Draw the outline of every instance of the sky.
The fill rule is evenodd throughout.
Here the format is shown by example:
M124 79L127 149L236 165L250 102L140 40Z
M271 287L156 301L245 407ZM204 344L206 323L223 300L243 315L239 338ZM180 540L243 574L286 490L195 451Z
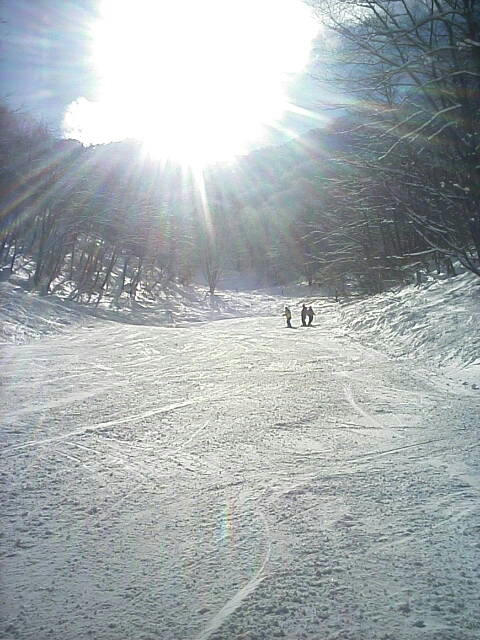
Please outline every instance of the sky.
M53 0L3 0L0 4L1 19L0 80L3 98L16 108L22 107L31 114L44 120L58 129L66 106L80 95L92 96L95 90L95 79L89 66L88 59L89 42L87 36L90 22L95 14L93 0L80 0L60 2Z
M105 85L98 59L98 41L94 40L100 29L95 29L105 5L109 4L116 11L121 5L138 6L151 0L142 0L138 3L122 0L113 3L105 0L103 5L97 0L3 0L0 4L1 19L0 80L2 98L15 108L21 108L45 122L56 132L74 137L79 127L65 127L65 114L73 111L78 104L87 106L89 110L101 100ZM293 68L286 71L284 84L289 102L300 107L300 111L279 114L273 126L263 128L261 136L257 136L257 144L281 142L309 129L325 125L325 117L321 114L314 114L318 88L308 72ZM245 22L240 29L254 32L254 11L260 16L262 7L266 16L272 6L271 31L278 33L280 53L296 37L301 41L298 25L293 24L289 32L285 31L287 24L281 24L282 16L279 4L302 3L298 0L262 0L262 5L252 0L252 23L247 23L248 15L238 14ZM191 7L200 7L189 0L179 1L165 0L163 6L185 7L190 13L190 25L201 16L191 16ZM241 34L247 53L252 44L254 35L247 33L247 38ZM317 28L312 15L312 30L303 37L312 40ZM132 51L138 50L142 39L130 43ZM210 4L217 2L219 13L227 5L214 0L209 0ZM131 12L132 20L138 19L139 13ZM90 142L106 141L93 136ZM97 60L92 57L92 51L97 51ZM237 3L237 7L247 6L250 0L246 0L247 5ZM125 92L117 103L125 101ZM133 69L131 77L135 78L137 70ZM115 110L120 119L124 115ZM120 55L124 41L119 46ZM98 128L105 129L101 122ZM228 86L224 92L232 90Z

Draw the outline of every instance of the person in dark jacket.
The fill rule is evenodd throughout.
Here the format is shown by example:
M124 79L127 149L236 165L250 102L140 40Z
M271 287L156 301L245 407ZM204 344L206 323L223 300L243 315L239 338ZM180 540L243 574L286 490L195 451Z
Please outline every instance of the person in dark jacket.
M291 323L291 311L288 306L285 306L285 310L283 314L286 318L286 323L288 328L292 328Z
M307 308L308 326L309 326L312 324L315 313L314 312L312 306L311 306Z
M302 326L307 326L307 321L306 323L307 317L307 312L308 314L307 308L305 304L303 304L301 311L301 320Z

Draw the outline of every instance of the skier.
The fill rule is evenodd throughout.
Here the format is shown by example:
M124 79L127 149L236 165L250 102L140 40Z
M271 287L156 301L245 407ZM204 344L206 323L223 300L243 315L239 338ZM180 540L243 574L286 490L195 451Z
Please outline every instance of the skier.
M302 326L307 326L307 322L306 321L308 313L308 312L307 308L305 304L303 304L301 312L301 318Z
M291 323L291 312L288 306L285 306L285 310L283 314L286 318L286 324L288 328L292 328Z
M306 314L308 317L308 326L312 326L311 325L313 321L313 318L315 314L313 310L312 306L311 306L307 308Z

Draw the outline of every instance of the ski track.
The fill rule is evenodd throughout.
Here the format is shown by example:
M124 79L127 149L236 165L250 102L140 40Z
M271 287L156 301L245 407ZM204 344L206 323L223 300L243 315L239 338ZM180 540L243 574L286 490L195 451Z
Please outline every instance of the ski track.
M369 413L359 406L357 402L354 400L353 393L351 387L344 386L344 393L347 400L354 410L360 415L366 419L370 426L370 427L383 429L382 423L377 420Z
M45 413L50 410L55 408L73 404L80 401L91 398L106 392L110 391L114 388L120 386L124 386L120 383L112 383L106 386L96 387L94 390L82 392L78 392L66 395L64 399L60 400L55 400L33 407L29 407L4 415L3 420L7 423L14 421L19 417L25 415L30 415L36 413Z
M239 608L244 600L255 590L266 577L265 572L271 553L271 540L269 534L268 524L264 514L259 511L259 516L263 519L267 540L267 547L263 561L260 567L254 576L231 597L228 601L209 622L204 630L197 636L196 640L206 640L211 636L213 632L217 631L228 618L233 614L235 610Z
M56 442L69 439L69 438L100 430L106 429L127 423L132 424L157 415L195 404L206 398L198 398L193 400L169 404L159 408L145 412L139 415L133 415L118 419L87 426L71 432L50 438L29 441L19 445L14 445L3 450L2 455L7 455L13 452L29 447L44 446ZM16 415L20 415L19 411Z
M480 481L476 462L477 434L464 424L475 411L477 396L460 393L407 362L404 366L328 330L285 332L274 318L238 319L179 329L87 326L68 337L49 338L36 344L5 348L8 376L2 390L7 443L2 452L6 493L5 534L0 542L5 567L3 598L10 615L0 630L8 640L97 638L107 640L131 637L208 640L264 639L278 637L359 640L412 640L420 631L443 640L474 640L469 625L480 623L475 603L479 552L474 533L480 530L480 515L477 503ZM445 571L464 605L451 604L450 586L443 586ZM127 600L122 595L125 583L134 589ZM430 566L430 573L412 570L412 566ZM95 420L113 413L116 419Z

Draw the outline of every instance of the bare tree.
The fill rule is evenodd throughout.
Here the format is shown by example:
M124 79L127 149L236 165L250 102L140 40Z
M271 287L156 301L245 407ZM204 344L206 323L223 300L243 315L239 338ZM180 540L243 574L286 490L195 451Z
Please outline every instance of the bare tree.
M478 0L348 0L344 2L318 0L312 2L324 22L338 37L338 59L335 81L353 97L351 126L357 137L356 156L345 160L355 165L362 179L359 194L367 181L376 182L388 196L390 208L407 217L429 248L460 259L468 269L480 275L480 127L479 118L480 96L480 5Z

